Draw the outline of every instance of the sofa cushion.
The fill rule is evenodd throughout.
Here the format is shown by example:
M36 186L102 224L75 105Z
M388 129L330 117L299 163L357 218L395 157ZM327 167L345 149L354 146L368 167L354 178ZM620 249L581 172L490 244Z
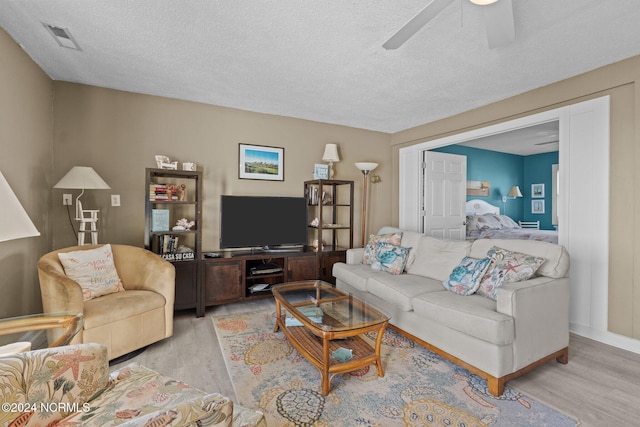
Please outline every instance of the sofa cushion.
M84 307L84 329L89 329L108 324L159 308L164 308L165 304L165 298L160 294L152 291L138 290L127 290L127 291L110 294L85 302Z
M520 252L534 256L545 258L546 261L540 267L535 274L553 278L561 278L567 276L569 269L569 254L563 246L542 241L524 240L490 239L478 239L473 242L469 255L478 258L484 257L493 246L497 246L508 250Z
M389 244L395 246L399 246L401 242L402 232L396 232L380 235L370 235L368 242L365 247L362 263L367 264L372 264L376 261L377 255L380 245L385 244Z
M370 277L367 282L367 290L378 297L396 306L403 311L409 311L413 310L412 299L418 295L427 292L434 292L443 290L441 282L436 280L419 276L407 274L397 275L391 275L384 273L380 273Z
M446 326L450 328L485 341L500 345L511 344L514 340L514 322L512 317L496 312L496 302L478 295L462 296L444 290L437 292L423 293L415 297L412 302L416 314L432 321Z
M464 257L468 255L470 247L470 242L464 241L454 241L437 239L432 237L423 235L420 240L417 248L416 257L412 264L407 269L408 273L436 279L440 281L446 280L454 269ZM476 256L476 258L482 258L486 257L486 253L481 256Z
M58 253L58 257L64 269L65 274L71 279L77 282L82 289L83 300L86 301L107 294L124 291L124 288L116 270L114 262L114 258L110 244L107 244L96 248L85 250L81 250L63 253L63 252Z
M380 270L391 274L398 275L404 272L404 270L410 248L400 247L402 246L396 246L389 244L379 244L375 259L371 266L373 269Z
M403 231L401 242L402 247L410 248L409 254L407 260L405 267L405 271L409 269L415 260L417 256L420 240L425 236L421 233L413 231Z
M492 262L491 258L484 258L480 259L469 257L464 257L460 263L453 270L447 280L443 281L443 286L448 290L457 294L465 296L475 293L480 285L480 282Z
M367 291L367 284L368 278L377 275L388 274L372 269L370 265L361 264L357 264L335 263L332 270L332 274L336 279L341 280L361 291Z

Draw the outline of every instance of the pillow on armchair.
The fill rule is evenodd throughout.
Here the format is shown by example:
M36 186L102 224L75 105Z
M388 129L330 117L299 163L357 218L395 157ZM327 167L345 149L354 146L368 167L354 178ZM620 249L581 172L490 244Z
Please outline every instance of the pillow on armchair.
M66 275L71 279L77 282L82 287L83 300L86 301L104 295L116 292L125 291L115 267L112 250L110 244L107 244L97 248L63 253L58 253L59 260L63 266Z

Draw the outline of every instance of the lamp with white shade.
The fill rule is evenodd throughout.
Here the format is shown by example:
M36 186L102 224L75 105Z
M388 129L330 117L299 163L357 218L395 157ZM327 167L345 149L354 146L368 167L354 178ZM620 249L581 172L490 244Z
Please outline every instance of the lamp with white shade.
M84 236L86 229L86 224L90 224L91 239L93 244L98 244L96 224L98 220L98 214L99 210L89 210L83 209L80 199L86 189L110 189L110 187L95 171L92 167L80 166L75 166L53 187L60 189L81 189L81 193L77 196L75 205L76 213L75 220L80 223L78 235L78 245L85 245Z
M364 247L366 242L366 237L367 203L367 186L369 178L369 173L375 169L378 165L378 163L370 162L358 162L354 164L363 174L363 189L362 198L363 202L362 213L362 222L361 220L362 228L361 232L362 236L362 247Z
M28 237L39 236L40 234L34 225L23 207L0 171L0 200L2 200L2 207L0 210L0 242Z
M322 160L329 162L329 179L333 179L334 172L333 167L333 163L340 161L338 153L337 144L333 143L325 144L325 149L323 155Z

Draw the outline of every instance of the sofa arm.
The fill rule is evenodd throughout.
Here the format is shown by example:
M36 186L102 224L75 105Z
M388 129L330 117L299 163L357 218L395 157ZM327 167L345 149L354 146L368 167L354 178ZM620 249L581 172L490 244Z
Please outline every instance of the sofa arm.
M361 264L363 260L364 248L355 248L351 249L346 250L346 263L349 264Z
M22 403L51 403L62 402L69 403L68 408L72 409L74 404L81 410L88 410L90 398L102 392L109 385L109 370L106 347L100 344L90 343L37 350L13 355L0 358L0 397L3 402ZM52 406L52 412L44 412L40 406L36 409L38 420L42 425L49 425L68 416L69 412L59 411L63 407ZM27 410L23 412L11 411L0 411L0 425L8 425L11 421L31 411Z
M116 268L126 290L146 290L155 292L162 295L165 300L165 337L173 336L173 317L175 294L175 267L169 262L163 259L158 255L148 250L134 246L111 244L113 251Z
M556 279L545 277L537 277L526 281L505 284L498 289L497 302L497 311L510 316L514 319L515 336L514 351L514 369L517 370L553 353L568 347L569 343L569 278Z

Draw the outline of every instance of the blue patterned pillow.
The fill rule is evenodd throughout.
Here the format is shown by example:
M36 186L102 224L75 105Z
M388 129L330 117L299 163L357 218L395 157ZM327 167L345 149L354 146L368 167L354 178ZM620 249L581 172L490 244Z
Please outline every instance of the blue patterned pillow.
M371 265L373 269L384 271L395 275L402 274L407 260L410 248L407 248L386 243L378 244L375 261Z
M400 246L402 236L403 232L396 232L380 235L375 235L371 234L368 242L364 249L362 264L373 264L376 260L378 249L380 245L386 244L390 244L396 246Z
M447 280L443 282L443 286L448 290L460 295L466 296L475 293L480 284L480 281L487 270L491 262L491 258L476 259L468 256L463 258L459 264L454 269Z

